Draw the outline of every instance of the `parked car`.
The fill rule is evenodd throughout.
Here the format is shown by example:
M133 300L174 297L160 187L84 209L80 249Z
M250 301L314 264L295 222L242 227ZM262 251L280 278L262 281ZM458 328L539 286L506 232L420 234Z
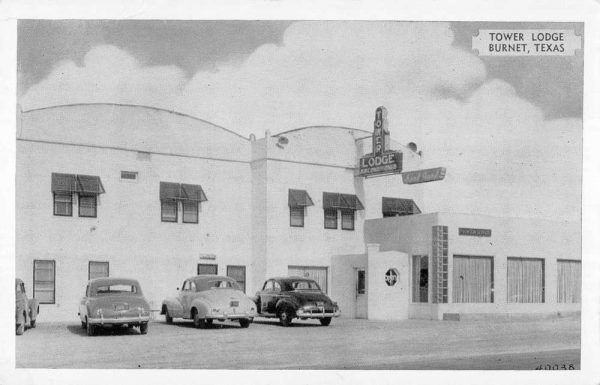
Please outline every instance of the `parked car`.
M89 281L87 285L85 295L81 300L79 306L79 315L82 327L86 329L89 336L93 336L98 328L112 326L118 326L139 327L141 334L147 334L150 315L150 307L143 295L141 288L137 280L125 278L97 278Z
M33 298L28 300L24 283L21 279L17 278L15 280L15 291L16 295L15 306L16 330L16 335L22 335L25 330L25 326L28 324L31 328L35 328L37 316L39 313L39 301Z
M311 279L299 277L281 277L269 279L265 282L261 291L257 292L254 298L260 316L273 318L278 317L282 326L289 326L294 318L307 319L319 319L321 325L326 326L330 324L333 317L339 317L341 313L336 302L334 302L325 294L321 290L318 284Z
M252 299L246 296L236 281L229 277L210 275L199 275L185 280L181 289L177 288L178 292L176 297L168 298L163 301L160 314L164 314L167 323L172 323L174 318L193 319L196 328L205 328L212 324L214 320L223 321L229 320L238 321L242 328L247 328L256 315L256 307Z

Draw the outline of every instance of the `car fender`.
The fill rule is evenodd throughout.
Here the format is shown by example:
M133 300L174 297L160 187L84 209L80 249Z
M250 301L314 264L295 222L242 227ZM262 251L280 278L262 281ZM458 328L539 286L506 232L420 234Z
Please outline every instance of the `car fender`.
M281 308L287 307L292 309L295 311L299 308L298 304L290 297L285 297L280 299L279 299L277 303L276 304L276 309L277 315L279 312Z
M191 311L195 308L200 318L204 318L209 314L210 306L209 302L205 299L201 298L198 298L193 300L190 306ZM191 318L191 313L190 316Z
M39 300L33 298L28 300L29 314L30 320L34 320L35 321L39 312Z
M15 310L16 320L16 324L22 324L26 323L26 315L22 306L17 306Z
M161 314L165 314L164 311L165 306L168 311L170 316L173 317L180 318L184 317L183 311L184 313L183 307L179 300L176 298L167 298L162 302L161 309Z

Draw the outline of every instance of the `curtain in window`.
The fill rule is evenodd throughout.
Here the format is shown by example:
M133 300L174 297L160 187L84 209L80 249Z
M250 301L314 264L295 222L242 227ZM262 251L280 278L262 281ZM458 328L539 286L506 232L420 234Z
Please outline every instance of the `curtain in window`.
M492 257L466 256L453 256L453 302L458 303L487 303L492 302L492 289L493 285L492 270Z
M514 303L542 303L544 300L544 267L543 260L539 259L521 258L507 258L507 302Z
M91 279L103 277L108 277L109 275L109 263L107 262L89 262L89 279Z
M413 256L412 275L412 301L415 303L428 303L428 256L422 256L416 255Z
M198 202L196 201L182 201L183 209L183 222L186 223L198 223Z
M288 266L288 274L291 276L297 276L311 279L315 281L319 286L323 292L327 292L327 267L319 267L297 266Z
M581 303L581 261L575 261L557 260L557 267L558 272L557 277L557 303Z

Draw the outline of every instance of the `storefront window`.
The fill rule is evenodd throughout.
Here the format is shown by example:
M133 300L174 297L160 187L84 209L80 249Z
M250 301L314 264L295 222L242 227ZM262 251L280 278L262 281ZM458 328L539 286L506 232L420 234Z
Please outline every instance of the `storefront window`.
M545 283L544 274L544 263L543 259L521 258L512 257L507 259L507 302L512 303L544 303L544 297Z
M581 262L572 260L557 260L557 303L581 303Z
M453 258L453 303L489 303L493 302L493 258L484 256L469 256L455 255Z
M413 257L412 292L412 301L415 303L427 303L428 301L429 273L428 275L428 256L415 255Z

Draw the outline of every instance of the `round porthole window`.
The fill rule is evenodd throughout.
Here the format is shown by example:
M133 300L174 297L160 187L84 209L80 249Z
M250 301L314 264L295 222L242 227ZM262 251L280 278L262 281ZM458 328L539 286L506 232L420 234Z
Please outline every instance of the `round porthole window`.
M393 286L397 283L398 279L398 275L399 275L397 270L393 268L391 268L386 272L385 277L385 281L388 286Z

